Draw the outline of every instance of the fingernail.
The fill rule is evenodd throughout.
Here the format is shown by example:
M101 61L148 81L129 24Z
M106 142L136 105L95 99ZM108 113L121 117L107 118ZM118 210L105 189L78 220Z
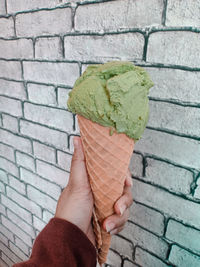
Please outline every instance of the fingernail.
M119 230L115 229L111 231L110 234L113 235L117 233L118 231Z
M133 182L131 177L130 184L130 186L133 187Z
M107 223L106 226L106 231L109 232L113 230L115 226L114 223Z
M126 207L127 206L123 205L119 207L120 212L121 216L124 212L126 208Z

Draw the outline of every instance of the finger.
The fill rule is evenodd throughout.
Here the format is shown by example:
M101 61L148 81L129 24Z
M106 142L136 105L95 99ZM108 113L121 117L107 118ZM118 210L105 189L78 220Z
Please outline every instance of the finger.
M87 177L87 172L85 162L85 158L82 145L81 138L77 136L75 136L73 140L74 144L74 152L71 163L70 176L69 183L78 184L79 182L79 185L81 181L85 181L85 180Z
M117 228L123 227L123 225L127 222L129 215L129 210L127 209L122 216L120 216L116 214L114 214L108 217L104 220L103 225L104 230L107 230L105 231L110 232Z
M133 185L132 176L129 168L127 171L127 173L125 181L125 185L132 187Z
M130 186L125 186L124 189L123 195L118 199L114 206L114 212L115 210L116 214L121 215L125 212L125 210L131 206L133 202L133 198L131 188Z
M123 230L125 225L124 226L117 228L110 232L111 235L114 235L119 233Z

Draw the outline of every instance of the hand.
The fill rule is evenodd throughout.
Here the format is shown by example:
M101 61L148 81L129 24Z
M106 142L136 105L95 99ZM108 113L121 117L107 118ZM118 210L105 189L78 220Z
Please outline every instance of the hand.
M93 207L94 201L93 203L93 198L91 188L88 180L88 176L85 163L85 159L82 145L80 137L74 137L74 152L71 164L70 176L69 181L67 187L63 191L58 201L55 217L61 218L66 220L74 224L80 228L87 236L91 242L95 245L95 238L91 222Z
M123 230L124 227L126 222L127 222L129 215L129 208L132 204L133 203L133 199L132 195L131 188L133 185L130 171L128 170L126 179L125 180L123 195L121 196L115 204L114 207L115 214L112 215L106 218L103 223L103 228L112 235L116 234Z

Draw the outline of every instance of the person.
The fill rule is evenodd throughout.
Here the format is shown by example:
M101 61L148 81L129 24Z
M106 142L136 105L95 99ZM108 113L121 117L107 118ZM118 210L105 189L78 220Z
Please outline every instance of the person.
M65 189L63 191L58 201L55 215L44 228L37 237L34 243L29 260L13 265L13 267L52 267L96 267L97 261L97 252L95 246L95 238L92 226L93 197L88 178L82 144L80 137L74 137L74 153L72 159L69 182ZM133 202L131 190L132 183L132 179L129 171L128 171L124 186L123 194L114 205L114 214L106 218L103 223L103 228L112 235L120 232L124 227L129 215L129 208Z

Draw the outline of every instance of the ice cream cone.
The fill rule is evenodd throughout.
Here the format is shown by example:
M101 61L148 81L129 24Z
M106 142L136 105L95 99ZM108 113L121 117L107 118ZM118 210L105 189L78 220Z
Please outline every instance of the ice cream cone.
M110 136L110 128L102 126L89 120L82 116L78 115L78 120L82 142L86 159L86 165L93 194L94 202L93 223L96 240L96 244L98 251L98 260L100 264L103 264L106 260L110 245L111 237L102 227L103 220L114 213L113 205L123 193L124 183L127 173L128 168L134 145L134 140L130 138L125 134L115 132Z

